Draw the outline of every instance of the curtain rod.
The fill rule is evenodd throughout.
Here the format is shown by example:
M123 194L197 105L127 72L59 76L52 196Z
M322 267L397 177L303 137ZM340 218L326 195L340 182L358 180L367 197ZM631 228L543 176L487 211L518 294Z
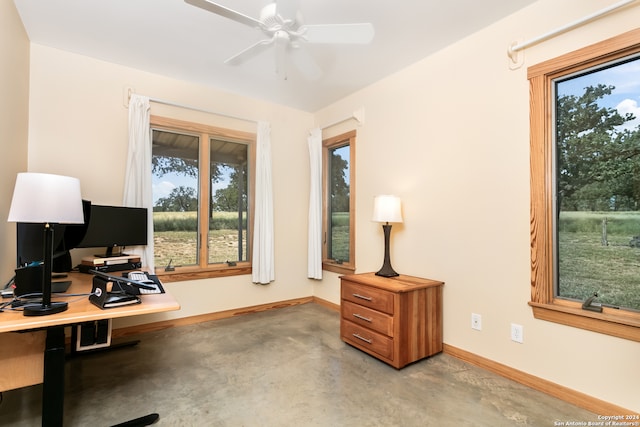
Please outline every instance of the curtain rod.
M254 123L258 123L258 120L251 119L218 112L199 108L162 99L153 97L148 97L150 102L153 102L170 106L206 113L228 118L240 120ZM127 88L127 96L129 99L131 95L135 93L131 88ZM128 106L128 98L127 100L127 108Z
M232 115L204 109L177 103L170 101L149 97L149 101L153 102L175 107L182 108L205 113L224 117L234 119L255 123L259 122L256 120Z
M509 57L516 63L515 55L518 51L522 50L560 34L570 30L590 21L600 17L637 0L624 0L591 14L573 22L549 32L525 42L513 44L509 47L508 52Z

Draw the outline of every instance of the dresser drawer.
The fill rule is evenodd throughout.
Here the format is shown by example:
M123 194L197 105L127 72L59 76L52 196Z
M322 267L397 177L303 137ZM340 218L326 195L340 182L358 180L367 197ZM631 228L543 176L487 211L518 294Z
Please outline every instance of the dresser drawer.
M381 334L355 324L355 323L343 319L341 323L341 333L343 340L355 346L377 354L384 358L392 360L393 358L393 339Z
M354 323L368 328L384 334L388 336L393 336L393 324L394 318L384 313L364 307L364 306L343 300L341 304L342 317L346 320L352 321Z
M392 315L394 314L394 293L373 287L361 285L344 280L343 279L341 289L341 296L343 300L345 300Z

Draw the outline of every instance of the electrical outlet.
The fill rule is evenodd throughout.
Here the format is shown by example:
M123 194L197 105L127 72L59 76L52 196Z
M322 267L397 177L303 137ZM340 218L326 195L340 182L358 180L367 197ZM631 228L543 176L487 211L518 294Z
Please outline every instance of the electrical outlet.
M482 328L482 323L481 316L480 314L472 313L471 316L471 328L475 330L481 330Z
M522 343L523 343L523 326L521 325L512 323L511 326L511 340L515 342Z

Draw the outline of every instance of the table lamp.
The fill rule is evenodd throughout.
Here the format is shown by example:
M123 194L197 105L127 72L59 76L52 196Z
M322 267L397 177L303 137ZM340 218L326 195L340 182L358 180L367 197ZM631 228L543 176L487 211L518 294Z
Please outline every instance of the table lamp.
M392 195L379 195L374 198L374 208L372 220L376 222L383 222L383 228L385 240L385 245L384 262L382 268L375 274L384 277L393 277L400 275L392 269L390 259L389 245L391 228L390 222L394 222L403 223L401 211L401 199Z
M42 305L30 305L25 307L23 312L24 316L35 316L55 314L67 310L67 302L51 302L51 282L53 251L54 224L84 224L80 183L77 178L57 175L38 173L18 173L8 218L9 222L43 223L44 242L43 253Z

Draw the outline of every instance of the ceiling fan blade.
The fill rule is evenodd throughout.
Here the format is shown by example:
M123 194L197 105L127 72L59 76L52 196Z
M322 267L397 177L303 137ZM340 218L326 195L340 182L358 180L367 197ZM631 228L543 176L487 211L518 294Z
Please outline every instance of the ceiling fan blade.
M307 42L312 43L353 44L367 44L371 42L375 33L372 23L357 23L355 24L335 24L313 25L304 25L305 32L303 37Z
M231 57L224 61L225 64L233 65L237 65L241 64L247 60L259 54L264 51L273 43L274 39L268 40L262 40L252 45L235 55Z
M317 63L311 54L302 47L290 49L292 61L300 72L309 80L315 80L319 79L323 75L322 70Z
M183 0L187 3L200 8L227 18L254 28L259 28L261 24L261 21L243 14L223 6L207 0Z

